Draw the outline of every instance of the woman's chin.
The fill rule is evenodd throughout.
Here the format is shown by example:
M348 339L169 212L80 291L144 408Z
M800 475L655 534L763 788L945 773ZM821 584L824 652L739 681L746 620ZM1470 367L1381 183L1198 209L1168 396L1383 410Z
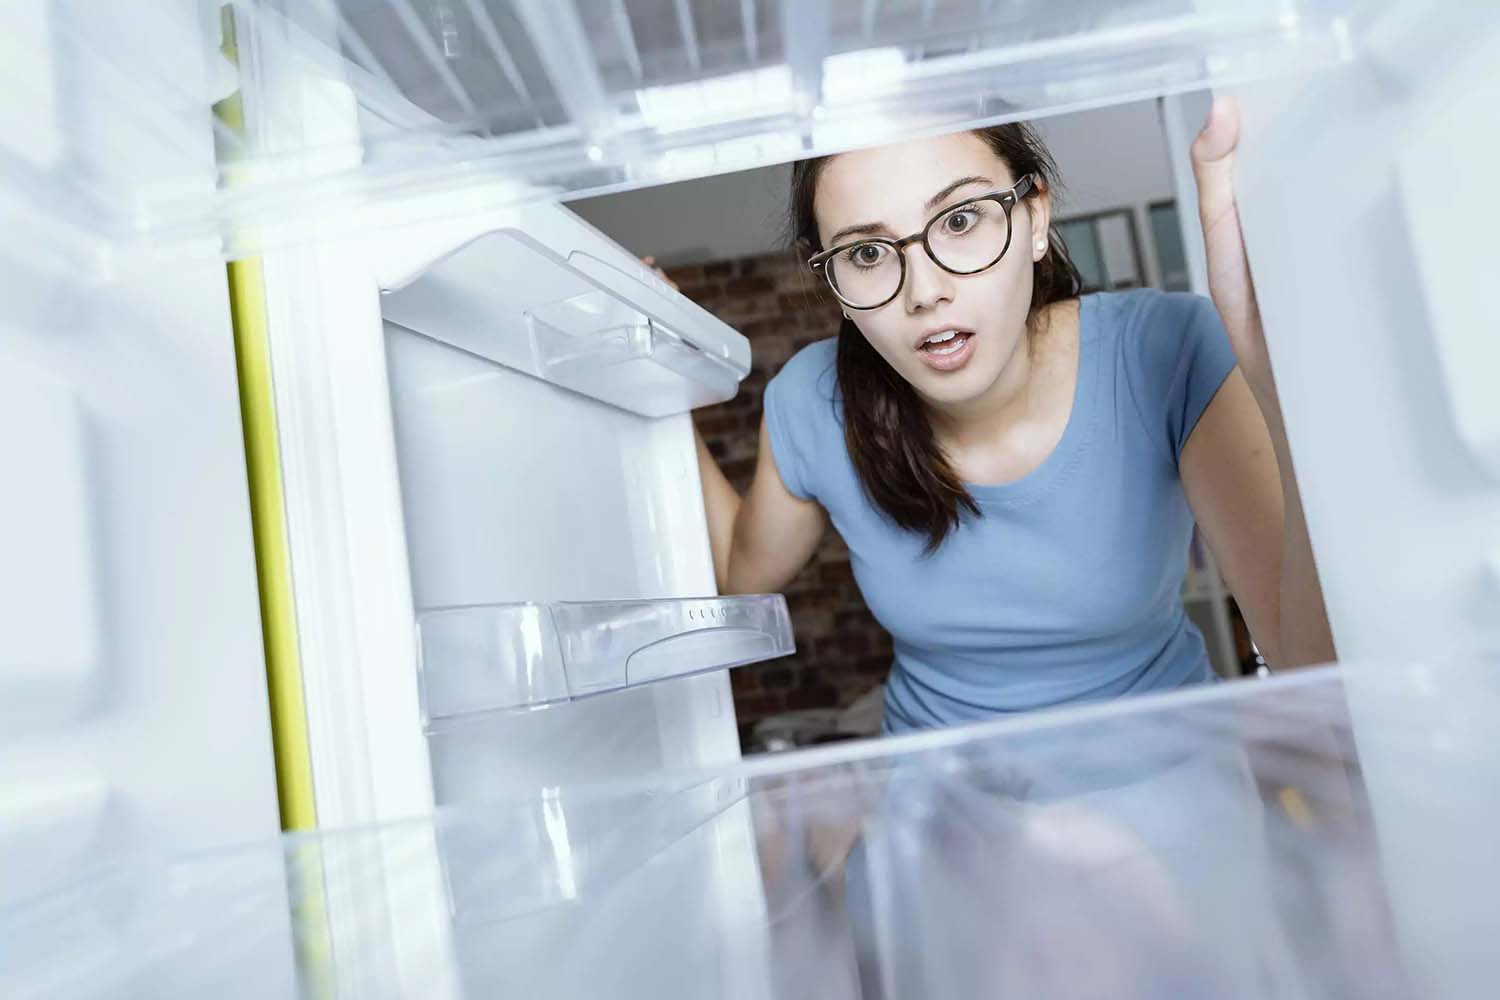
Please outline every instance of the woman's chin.
M981 359L974 359L980 363L967 365L961 370L939 374L919 369L913 383L919 394L931 404L946 407L961 407L981 400L999 378L1000 372L989 370Z

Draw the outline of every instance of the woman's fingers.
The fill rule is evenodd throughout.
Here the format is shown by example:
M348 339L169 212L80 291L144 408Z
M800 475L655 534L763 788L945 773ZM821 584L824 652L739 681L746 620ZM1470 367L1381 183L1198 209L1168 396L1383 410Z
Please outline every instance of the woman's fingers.
M1234 207L1233 175L1234 157L1240 134L1240 114L1237 102L1230 98L1215 98L1205 125L1190 149L1199 195L1200 219L1207 235Z
M651 268L659 278L675 290L679 288L676 282L658 265L654 256L648 255L641 258L642 263Z

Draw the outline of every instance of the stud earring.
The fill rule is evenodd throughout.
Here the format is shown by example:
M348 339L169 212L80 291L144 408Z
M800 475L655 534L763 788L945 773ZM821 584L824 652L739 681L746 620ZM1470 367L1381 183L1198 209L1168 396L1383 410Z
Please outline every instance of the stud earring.
M1038 240L1035 245L1035 249L1040 252L1046 250L1047 244L1045 240Z

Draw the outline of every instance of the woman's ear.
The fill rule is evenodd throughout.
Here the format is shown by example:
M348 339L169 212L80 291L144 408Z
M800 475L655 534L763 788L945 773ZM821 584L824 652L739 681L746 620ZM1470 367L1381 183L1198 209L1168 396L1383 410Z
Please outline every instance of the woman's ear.
M1033 262L1039 262L1049 250L1048 235L1051 223L1052 204L1049 191L1044 180L1037 176L1035 180L1035 191L1022 201L1027 209L1030 226L1029 235L1030 249Z

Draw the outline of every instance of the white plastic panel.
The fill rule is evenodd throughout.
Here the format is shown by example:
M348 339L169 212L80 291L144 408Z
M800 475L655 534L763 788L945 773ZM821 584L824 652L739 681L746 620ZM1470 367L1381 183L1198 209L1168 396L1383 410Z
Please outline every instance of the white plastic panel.
M118 860L120 845L110 825L113 788L103 769L76 764L47 766L32 760L24 773L18 770L15 762L0 769L0 898L22 898L106 862Z
M0 35L0 78L6 84L0 87L0 148L6 156L35 168L47 168L62 154L61 118L59 111L58 80L52 70L51 55L55 50L54 23L57 14L45 0L15 0L6 10L5 32Z
M1500 33L1493 33L1472 57L1474 70L1456 81L1449 100L1408 140L1397 165L1405 226L1409 233L1435 348L1445 380L1452 418L1467 447L1495 480L1500 481L1500 394L1495 393L1494 374L1500 371L1500 336L1495 335L1490 283L1475 280L1474 264L1494 258L1496 227L1500 222L1500 187L1486 166L1500 158L1500 133L1475 124L1495 119L1500 98Z
M788 609L782 595L744 595L733 597L479 606L430 610L418 619L424 709L428 723L497 710L527 708L789 655L795 651Z
M0 898L10 899L140 851L189 851L274 833L279 827L243 441L224 268L217 245L194 245L170 264L123 252L106 261L80 232L136 211L135 195L159 181L211 193L216 181L210 102L223 82L202 64L205 41L218 24L204 5L181 1L141 5L20 1L0 12L0 389ZM108 41L109 60L85 61L77 46Z
M1469 365L1482 365L1495 338L1487 308L1474 313L1473 292L1491 281L1487 251L1450 255L1440 244L1482 248L1487 221L1483 192L1462 204L1449 200L1446 177L1421 177L1424 192L1412 190L1410 168L1453 126L1442 124L1448 112L1470 107L1467 95L1492 88L1500 42L1500 7L1413 1L1389 7L1362 27L1370 50L1361 62L1294 81L1264 82L1240 90L1246 133L1237 166L1241 218L1319 570L1340 656L1371 656L1397 649L1411 656L1500 640L1500 623L1488 560L1500 550L1500 490L1486 463L1489 396L1476 396ZM1456 191L1475 185L1458 147L1449 146ZM1469 141L1484 146L1483 128Z
M7 487L0 490L0 568L0 627L0 716L10 725L78 711L92 684L99 682L101 642L99 612L95 495L87 475L91 457L85 417L77 396L66 383L35 368L14 364L0 369L0 469L6 470Z
M25 326L0 321L0 459L6 471L0 506L0 821L4 829L0 898L35 889L39 882L131 851L207 847L275 831L279 826L243 447L222 263L178 264L168 269L122 260L119 280L107 286L75 286ZM0 269L0 303L7 300L9 274Z
M690 420L683 414L653 420L588 398L389 323L386 346L414 605L420 619L433 609L463 605L679 598L713 593L714 581ZM442 805L526 794L579 782L596 783L736 760L739 746L727 671L714 671L553 705L541 711L492 713L447 723L427 738L434 796ZM639 913L669 916L687 905L703 918L744 923L743 907L755 905L753 874L736 861L749 848L749 828L742 822L703 829L684 877L696 887L690 900L664 895L641 901ZM543 817L546 836L565 839L570 817L554 810ZM476 871L454 885L487 885ZM508 951L496 950L487 957L503 965ZM519 955L528 951L525 937L513 940Z
M419 618L436 609L472 605L680 598L713 593L714 583L691 427L686 414L652 420L588 398L388 323L386 341L414 604ZM580 781L631 777L668 767L693 766L736 758L738 742L727 674L718 672L664 681L602 697L554 704L545 711L503 713L503 725L453 725L427 739L437 800L446 803Z
M572 784L444 811L429 821L294 837L94 879L35 906L0 911L0 993L47 982L56 996L368 997L407 996L392 967L411 969L424 984L466 995L660 1000L897 997L954 1000L999 996L1157 1000L1164 997L1359 1000L1488 996L1500 970L1493 939L1500 930L1500 862L1491 846L1500 808L1492 735L1500 721L1500 663L1492 655L1437 665L1363 663L890 739L763 757L723 767L590 787ZM1400 746L1404 781L1419 797L1424 856L1393 849L1375 827L1383 792L1367 779L1367 756ZM427 898L439 880L451 933L439 939L396 938L386 916ZM1466 869L1466 884L1439 883L1418 911L1404 911L1398 886L1454 864ZM267 979L266 946L296 944L296 980ZM1384 726L1367 741L1351 725L1348 705L1369 707ZM748 889L726 907L719 892L731 873ZM324 886L335 879L349 891L332 900ZM327 947L329 927L341 928L340 948Z
M334 230L358 232L372 207L477 184L501 184L512 198L534 198L537 188L566 195L665 182L876 143L920 131L1036 115L1336 62L1350 54L1346 15L1362 5L1354 0L1237 0L1211 14L1159 0L856 2L795 0L234 0L228 5L240 72L223 56L219 8L181 0L141 13L104 0L51 4L30 0L15 21L28 70L18 86L0 87L6 120L22 119L38 140L0 161L0 187L20 187L31 201L66 203L77 226L116 247L142 243L181 249L199 237L212 237L232 256ZM246 104L286 121L357 103L362 124L358 138L311 134L289 147L223 122L213 127L223 162L216 183L202 184L191 147L173 141L172 116L202 113L241 84ZM261 90L260 59L294 63L305 86ZM110 94L115 114L103 120L79 112L77 94ZM142 65L122 66L123 48L160 53ZM160 166L144 173L142 151Z
M1489 252L1448 257L1433 241L1468 247L1487 226L1485 193L1458 205L1448 199L1445 176L1421 178L1426 192L1411 190L1407 164L1425 162L1427 143L1452 140L1444 115L1493 82L1500 45L1500 6L1413 1L1392 6L1364 27L1366 57L1337 71L1245 88L1240 92L1247 132L1237 168L1241 218L1320 576L1341 660L1397 653L1415 658L1500 643L1500 596L1493 567L1500 550L1500 489L1488 465L1485 417L1492 402L1472 395L1473 376L1451 366L1481 363L1495 334L1488 309L1474 315L1472 291L1493 285ZM1413 752L1445 754L1449 745L1442 737L1420 748L1398 735L1404 725L1425 725L1434 713L1479 697L1480 679L1425 673L1409 704L1397 706L1350 691L1351 708L1388 871L1395 921L1404 939L1416 994L1462 996L1494 977L1494 951L1471 947L1464 937L1468 915L1447 912L1440 902L1494 883L1494 874L1476 870L1465 853L1466 833L1440 845L1433 842L1436 804L1468 798L1466 772L1438 759L1420 780L1407 770ZM1476 183L1466 162L1442 162L1460 192ZM1483 128L1451 150L1485 144ZM1437 262L1454 270L1426 281Z

